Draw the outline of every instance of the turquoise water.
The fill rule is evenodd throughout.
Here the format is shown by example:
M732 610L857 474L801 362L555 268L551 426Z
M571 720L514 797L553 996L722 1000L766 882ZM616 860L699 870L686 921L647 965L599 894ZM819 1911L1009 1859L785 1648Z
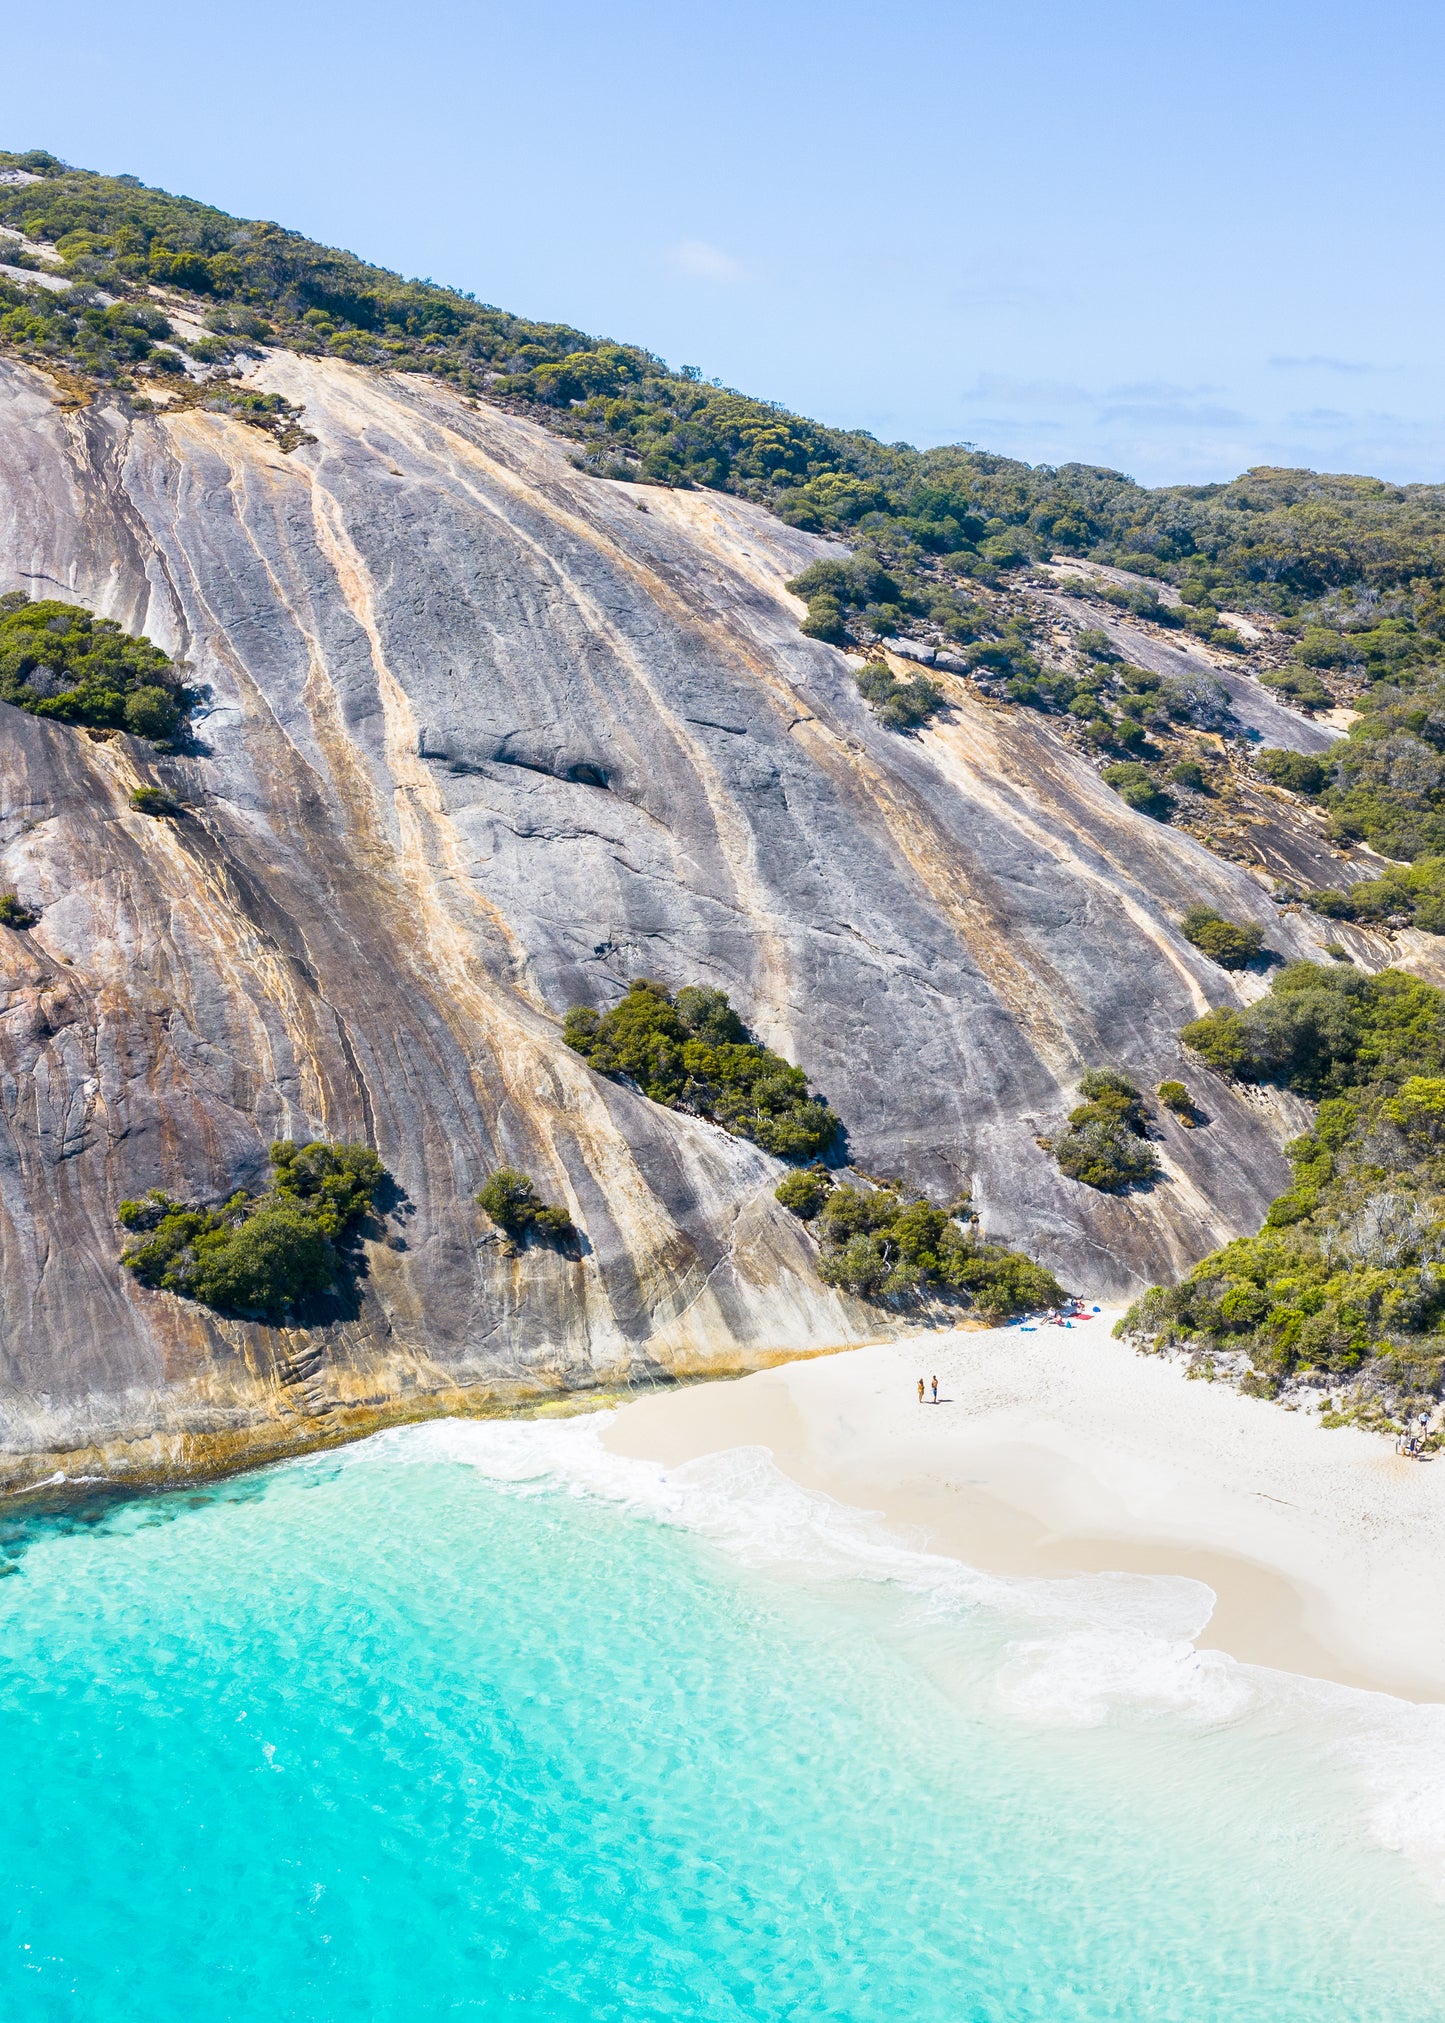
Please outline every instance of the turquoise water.
M1445 2005L1445 1920L1431 1866L1436 1715L1193 1658L1175 1620L1199 1604L1186 1583L999 1584L891 1548L864 1525L783 1485L757 1456L674 1475L605 1458L591 1423L416 1429L216 1489L12 1527L0 1597L0 2014L9 2022L157 2023L523 2016L540 2019L903 2019L1276 2023L1439 2018Z

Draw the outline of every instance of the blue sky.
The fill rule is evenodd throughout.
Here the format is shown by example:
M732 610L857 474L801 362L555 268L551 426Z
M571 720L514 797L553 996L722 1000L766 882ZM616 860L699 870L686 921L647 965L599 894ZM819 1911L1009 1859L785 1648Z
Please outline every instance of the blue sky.
M13 9L7 35L6 145L33 146L289 225L405 272L450 282L506 307L629 340L810 415L923 445L961 439L1032 461L1109 463L1149 483L1216 480L1261 462L1376 473L1397 480L1445 478L1445 406L1439 364L1445 285L1440 249L1445 13L1419 4L1203 4L1191 8L1022 0L1009 5L734 0L725 11L635 0L550 5L249 0L245 9L74 0L64 10Z

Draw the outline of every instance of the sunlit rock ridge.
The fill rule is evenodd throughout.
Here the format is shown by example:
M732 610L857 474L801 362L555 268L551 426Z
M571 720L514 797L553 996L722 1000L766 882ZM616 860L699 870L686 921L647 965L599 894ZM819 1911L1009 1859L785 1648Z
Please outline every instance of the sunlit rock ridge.
M1180 938L1177 917L1194 900L1264 923L1283 954L1318 952L1318 926L1275 914L1258 879L1123 804L1035 712L1007 710L944 675L951 708L917 735L897 736L869 715L841 651L803 637L784 581L829 547L736 497L607 483L573 468L555 435L426 381L273 351L249 375L302 407L311 441L291 453L230 415L65 406L47 378L0 364L0 587L80 602L183 658L210 693L194 755L174 759L3 709L3 880L44 911L37 928L5 937L0 1180L0 1475L205 1468L409 1411L488 1406L864 1340L897 1323L817 1282L808 1234L771 1197L781 1168L751 1146L594 1075L560 1038L567 1005L612 1002L631 975L724 987L758 1036L805 1066L845 1121L856 1166L976 1200L987 1234L1026 1247L1079 1291L1135 1291L1257 1224L1288 1176L1278 1148L1300 1123L1288 1102L1199 1077L1208 1128L1162 1123L1163 1182L1124 1199L1068 1182L1036 1141L1061 1121L1082 1067L1118 1062L1148 1085L1179 1070L1178 1027L1243 988ZM319 1135L372 1141L401 1190L351 1308L309 1334L227 1320L137 1284L118 1267L117 1202L154 1185L209 1201L264 1176L270 1139ZM498 1162L524 1167L586 1234L579 1259L497 1243L472 1197ZM186 803L175 822L132 812L129 793L152 782Z

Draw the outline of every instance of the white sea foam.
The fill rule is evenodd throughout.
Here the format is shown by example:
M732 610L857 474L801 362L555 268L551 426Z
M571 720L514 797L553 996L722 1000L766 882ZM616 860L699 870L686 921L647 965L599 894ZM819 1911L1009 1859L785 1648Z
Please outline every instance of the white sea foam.
M1346 1769L1363 1796L1363 1823L1372 1839L1411 1858L1445 1898L1445 1705L1418 1706L1388 1696L1249 1665L1195 1644L1215 1606L1212 1589L1192 1579L1165 1575L1095 1574L1055 1580L995 1576L908 1544L879 1517L798 1485L779 1470L766 1447L737 1447L672 1468L611 1453L600 1439L608 1414L556 1421L437 1421L382 1433L348 1451L346 1465L449 1461L468 1465L509 1495L561 1493L607 1501L645 1518L699 1535L747 1567L819 1580L886 1583L911 1598L917 1614L947 1622L984 1610L1003 1628L991 1691L1000 1716L1032 1725L1089 1727L1122 1720L1163 1719L1198 1727L1250 1720L1306 1738L1319 1756Z

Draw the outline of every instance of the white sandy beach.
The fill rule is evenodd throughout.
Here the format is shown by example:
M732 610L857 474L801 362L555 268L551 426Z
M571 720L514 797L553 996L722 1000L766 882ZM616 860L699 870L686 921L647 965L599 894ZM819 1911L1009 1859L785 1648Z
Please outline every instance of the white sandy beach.
M776 1367L741 1380L680 1387L626 1405L603 1436L611 1451L673 1466L726 1448L764 1446L789 1478L847 1504L878 1512L907 1539L987 1571L1022 1576L1111 1571L1183 1574L1207 1583L1218 1599L1202 1643L1249 1661L1423 1700L1445 1700L1445 1458L1421 1464L1396 1456L1390 1440L1351 1429L1323 1430L1315 1414L1242 1397L1224 1385L1187 1380L1180 1366L1136 1354L1111 1338L1115 1308L1072 1326L936 1333ZM917 1403L917 1379L939 1375L939 1406Z

